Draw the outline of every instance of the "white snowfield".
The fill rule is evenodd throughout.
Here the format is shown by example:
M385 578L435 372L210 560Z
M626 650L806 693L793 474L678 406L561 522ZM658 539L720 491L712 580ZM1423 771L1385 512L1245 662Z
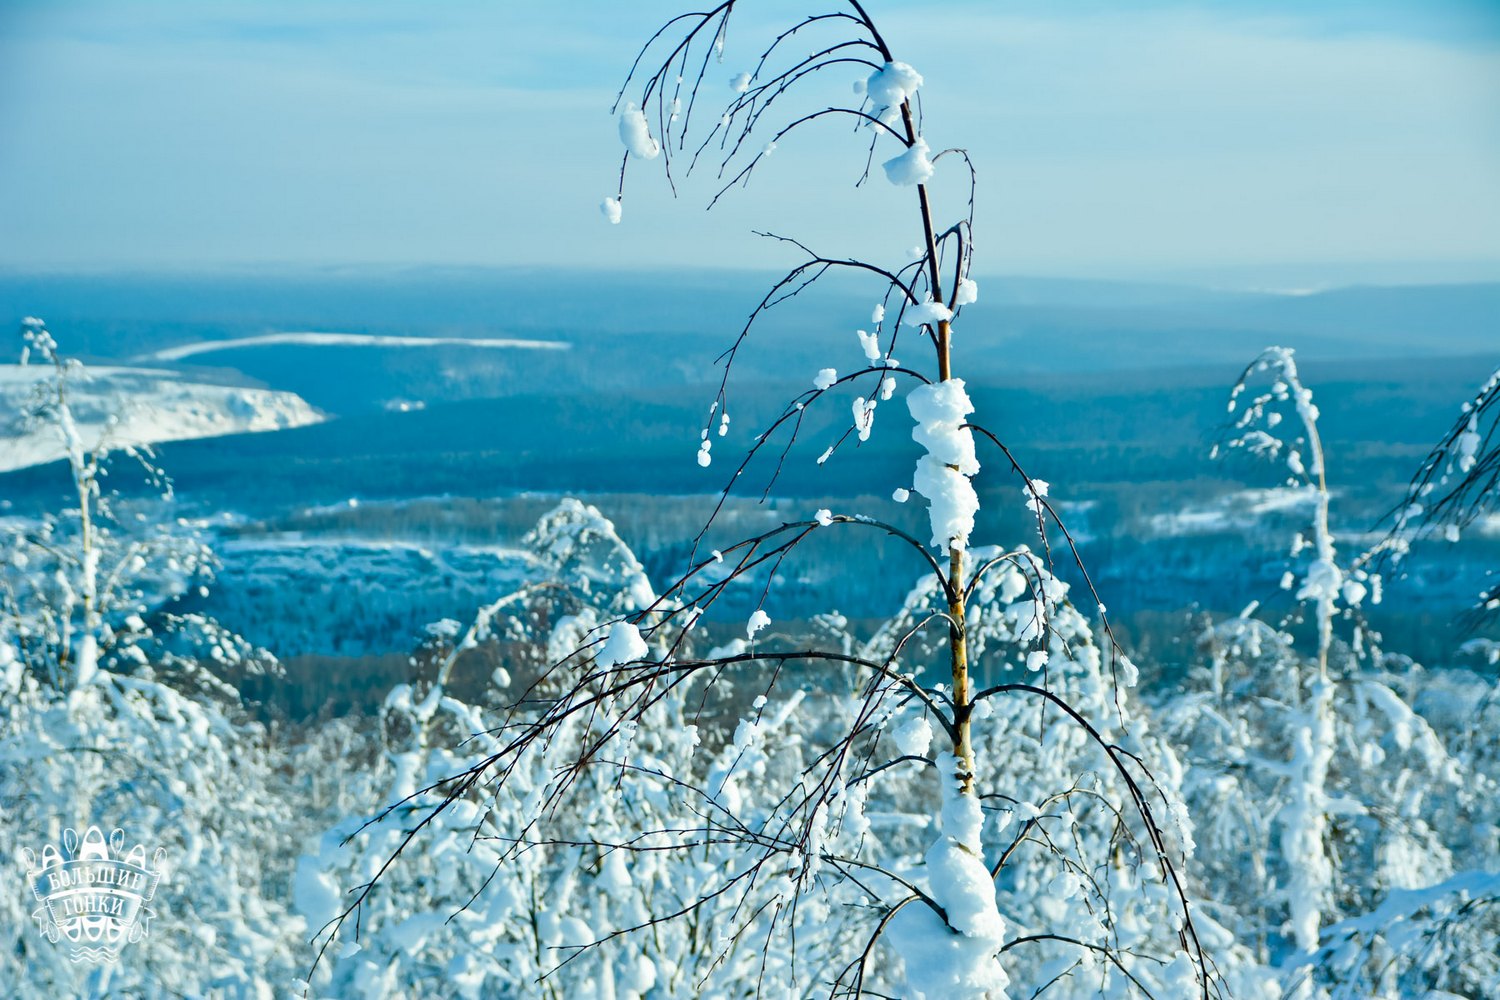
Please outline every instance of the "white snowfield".
M1245 530L1256 526L1264 515L1295 513L1312 506L1316 499L1316 492L1308 487L1244 488L1214 499L1205 504L1185 506L1182 510L1152 516L1148 524L1150 534L1157 537L1201 535L1225 531Z
M572 346L569 342L512 338L427 337L341 333L333 332L276 332L255 336L198 342L167 348L136 357L135 361L175 362L195 355L228 350L278 345L381 347L394 348L416 348L452 345L500 349L567 350Z
M83 376L69 380L70 401L82 440L90 448L105 437L106 421L113 415L119 419L107 435L112 448L250 432L282 430L321 422L326 418L298 395L289 392L198 383L174 372L144 368L102 366L88 368ZM0 473L55 461L65 456L64 444L54 425L25 429L19 417L31 401L36 383L53 373L51 365L0 364Z

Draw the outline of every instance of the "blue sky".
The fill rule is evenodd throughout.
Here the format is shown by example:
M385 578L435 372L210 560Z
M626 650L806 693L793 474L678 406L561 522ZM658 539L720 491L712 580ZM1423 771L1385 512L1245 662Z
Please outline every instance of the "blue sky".
M632 166L623 224L605 225L597 205L613 188L621 145L608 106L636 48L674 3L361 2L145 3L134 0L8 2L0 7L0 267L11 269L191 269L382 265L770 266L785 253L749 235L756 227L796 235L828 254L900 255L917 240L907 194L880 182L854 189L864 158L859 139L833 127L785 144L746 189L705 214L712 177L691 180L674 202L657 174ZM1500 278L1500 4L1490 0L1326 0L1300 3L936 2L889 5L869 4L898 55L925 74L926 133L934 146L965 145L980 169L978 270L988 272L1317 284L1346 279L1417 280ZM751 64L769 30L802 8L781 1L747 2L722 65L709 69L710 95L728 100L728 78ZM951 172L936 182L939 215L962 211L963 188ZM847 96L854 74L807 93L808 108Z

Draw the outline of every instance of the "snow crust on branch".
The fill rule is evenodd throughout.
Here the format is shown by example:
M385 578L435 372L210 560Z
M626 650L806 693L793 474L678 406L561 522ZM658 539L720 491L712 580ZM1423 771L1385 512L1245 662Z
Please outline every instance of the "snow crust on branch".
M912 433L913 439L927 450L916 465L913 489L928 499L932 534L931 545L941 548L965 549L974 527L974 518L979 508L978 497L969 479L979 471L972 432L963 426L966 416L974 410L961 379L951 379L943 382L920 386L907 396L908 408L917 424Z

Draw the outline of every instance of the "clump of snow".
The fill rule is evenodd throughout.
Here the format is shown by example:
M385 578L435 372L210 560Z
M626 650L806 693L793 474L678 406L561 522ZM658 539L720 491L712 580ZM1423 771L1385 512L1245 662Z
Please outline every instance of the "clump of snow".
M941 834L925 856L929 894L947 916L947 925L931 907L917 903L908 904L890 921L888 939L904 960L907 986L912 996L928 1000L956 997L1006 998L1009 978L997 957L1004 940L1006 924L997 907L994 882L983 859L981 837L983 815L977 797L960 792L959 762L953 754L942 753L937 761L942 787Z
M825 390L834 385L837 380L837 373L835 368L824 368L819 370L814 380L814 386L820 390Z
M612 624L605 643L596 658L598 666L607 668L639 660L645 657L649 650L637 626L627 621L620 621Z
M821 526L830 526L833 522L832 514L830 510L826 508L820 508L815 515L815 521Z
M951 320L952 312L943 304L932 299L928 298L925 302L909 308L904 315L904 322L909 326L934 325L942 321Z
M915 715L903 722L893 733L899 752L905 756L924 756L929 749L932 737L932 728L924 715Z
M769 615L762 609L757 608L748 619L746 627L747 639L753 640L756 634L768 627L772 623Z
M898 487L892 492L892 499L898 503L904 503L908 501L910 493L907 489Z
M923 77L908 63L898 62L888 62L880 69L871 74L865 82L864 91L869 98L871 114L885 124L894 126L901 121L901 105L916 93L923 83Z
M1043 480L1032 478L1028 479L1023 489L1026 499L1026 506L1034 514L1040 515L1044 509L1043 499L1048 495L1050 487L1049 483Z
M619 133L622 141L632 156L640 159L651 160L659 155L661 147L657 140L651 136L645 114L633 103L628 103L619 118Z
M960 306L975 303L978 297L978 287L976 282L969 278L962 278L959 283L954 300L956 305Z
M879 324L884 321L885 311L885 307L883 303L877 303L874 307L872 313L871 322L875 324Z
M612 197L607 197L601 204L601 211L605 218L612 224L619 224L621 220L622 210L622 205L619 199Z
M750 73L746 72L742 72L730 79L730 87L737 93L743 93L747 92L750 86L752 77Z
M1296 596L1296 600L1335 601L1339 595L1343 582L1342 573L1330 558L1318 558L1310 565Z
M854 425L858 433L858 439L862 442L869 439L873 426L873 418L877 403L875 399L867 399L863 397L857 397L852 403L852 409Z
M965 549L979 506L978 499L969 478L979 471L972 432L963 426L966 416L974 411L962 380L952 380L920 386L908 395L908 407L917 424L911 435L927 452L917 461L913 489L928 499L933 545L942 548Z
M925 139L919 136L904 152L884 162L883 168L889 181L898 186L911 186L925 184L934 174L934 166L930 158L930 149Z
M881 357L881 351L879 343L879 337L862 329L856 331L867 360L876 361Z

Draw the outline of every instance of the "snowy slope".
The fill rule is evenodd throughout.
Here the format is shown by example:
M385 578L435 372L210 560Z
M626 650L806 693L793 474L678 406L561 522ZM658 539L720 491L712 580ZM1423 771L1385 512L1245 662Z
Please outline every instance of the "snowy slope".
M295 393L192 382L177 373L156 369L100 366L70 381L71 405L84 442L91 445L104 439L108 420L118 418L107 434L113 447L284 429L320 422L324 417ZM51 426L27 429L20 418L33 397L37 382L52 373L50 366L0 364L0 473L56 460L64 456L63 444Z

